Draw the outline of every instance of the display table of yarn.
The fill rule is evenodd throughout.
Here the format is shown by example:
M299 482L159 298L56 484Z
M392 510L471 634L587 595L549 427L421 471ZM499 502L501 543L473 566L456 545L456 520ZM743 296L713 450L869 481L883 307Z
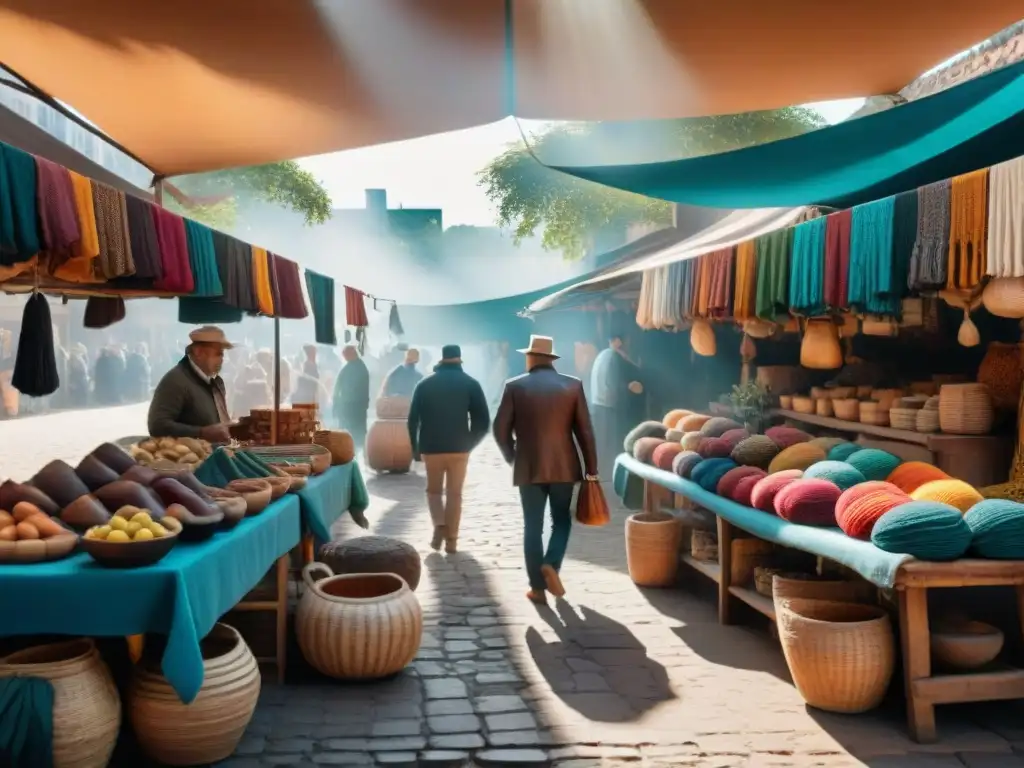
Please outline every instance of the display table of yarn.
M388 397L377 400L376 410L378 418L372 424L367 434L365 449L366 461L373 470L380 473L408 473L412 462L412 448L408 433L407 421L410 401L406 398Z

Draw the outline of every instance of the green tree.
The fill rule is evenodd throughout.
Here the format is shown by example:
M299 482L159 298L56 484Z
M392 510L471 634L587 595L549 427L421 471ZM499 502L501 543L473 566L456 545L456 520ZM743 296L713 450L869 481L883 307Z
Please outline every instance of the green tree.
M173 178L170 182L193 200L193 205L184 207L170 196L165 197L165 204L183 214L215 227L228 228L236 221L240 203L253 199L283 206L302 214L307 225L322 224L331 217L331 200L326 190L311 173L302 169L294 160Z
M498 225L512 229L518 242L541 230L543 247L561 252L568 259L582 258L590 235L615 227L644 222L667 225L673 220L670 203L610 188L554 171L537 162L521 141L497 157L479 173L479 181L497 210ZM566 165L648 162L712 154L798 135L826 125L820 114L802 106L777 110L712 117L629 123L564 124L555 127L530 140L532 151L544 163Z

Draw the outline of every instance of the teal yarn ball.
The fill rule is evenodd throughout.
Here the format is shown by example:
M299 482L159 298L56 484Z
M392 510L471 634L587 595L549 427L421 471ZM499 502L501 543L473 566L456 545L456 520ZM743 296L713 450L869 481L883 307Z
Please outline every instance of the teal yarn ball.
M864 474L848 463L840 461L827 460L815 463L804 471L803 479L821 479L830 481L843 491L853 486L866 481Z
M895 507L881 516L875 524L871 536L872 543L881 550L892 553L907 554L919 559L929 561L949 561L959 559L971 546L972 532L960 511L954 507L937 502L925 501L911 501Z
M635 456L634 448L637 441L642 438L649 437L655 437L664 440L667 430L663 423L656 421L646 421L641 423L628 433L624 440L623 448L626 453Z
M862 447L853 442L845 442L830 449L827 454L827 459L835 461L846 461L850 455L858 451L862 450Z
M881 449L869 449L856 450L848 456L845 461L859 471L866 480L883 481L903 462L896 456Z
M709 492L715 493L719 482L726 473L738 465L730 459L724 458L713 458L704 460L691 471L690 479Z
M1024 559L1024 505L1013 501L1000 499L989 499L977 503L964 514L964 519L972 532L971 550L980 557L990 559Z

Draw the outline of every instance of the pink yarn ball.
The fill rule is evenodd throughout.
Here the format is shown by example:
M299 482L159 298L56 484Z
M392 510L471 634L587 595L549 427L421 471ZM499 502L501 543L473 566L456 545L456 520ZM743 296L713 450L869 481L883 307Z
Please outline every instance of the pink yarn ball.
M835 525L835 504L842 492L837 485L827 480L819 479L796 479L781 489L774 499L774 506L777 514L787 521L806 525L829 526Z
M791 470L784 470L765 477L756 483L751 492L751 506L760 510L774 514L775 510L774 504L775 498L782 489L792 482L801 478L803 474L802 470L795 469Z
M732 452L733 446L727 441L721 438L703 438L697 448L697 453L706 459L713 458L728 458Z
M728 471L719 481L715 492L720 496L734 500L734 494L737 486L742 479L749 477L755 477L759 479L767 474L758 467L744 466L738 466Z
M667 442L660 445L655 448L652 456L652 461L654 465L663 470L668 471L672 471L672 463L676 455L682 452L683 448L679 443L673 443Z

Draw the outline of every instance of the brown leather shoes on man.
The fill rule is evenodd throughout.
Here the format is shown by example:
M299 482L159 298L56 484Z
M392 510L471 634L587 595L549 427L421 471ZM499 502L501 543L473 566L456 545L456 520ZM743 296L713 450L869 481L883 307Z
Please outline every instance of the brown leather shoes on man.
M541 565L541 572L546 585L547 591L558 598L564 597L566 591L557 571L552 565L548 564Z

